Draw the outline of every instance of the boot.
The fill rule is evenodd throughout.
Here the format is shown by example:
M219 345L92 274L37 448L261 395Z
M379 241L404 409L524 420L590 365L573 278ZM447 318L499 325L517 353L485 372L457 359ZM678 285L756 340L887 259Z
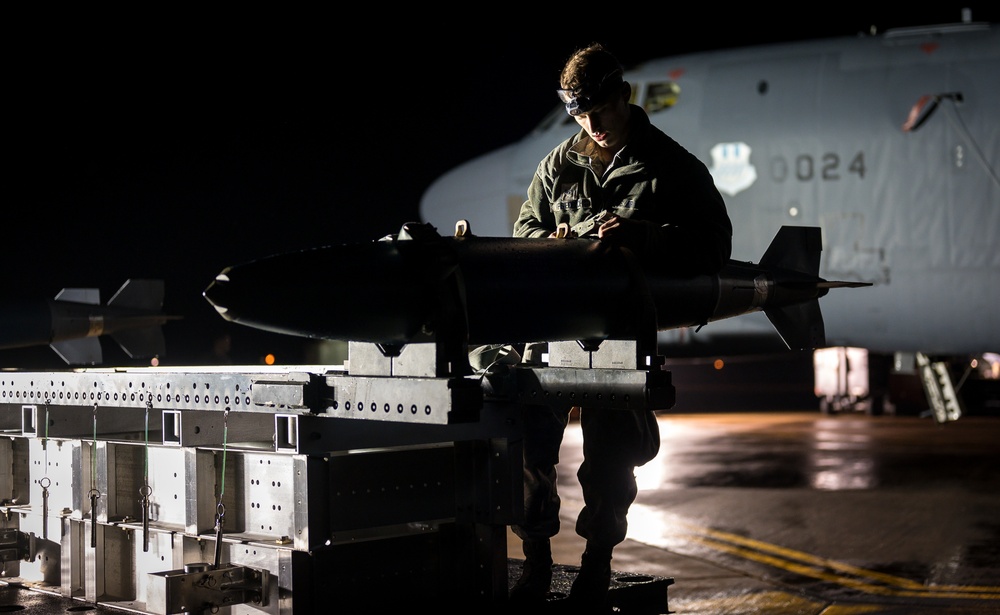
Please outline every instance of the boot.
M572 604L579 605L581 612L594 613L607 612L607 599L609 591L611 578L611 549L601 549L588 546L581 559L581 567L571 587L569 599Z
M521 575L512 588L510 594L510 602L519 604L543 602L549 591L552 575L552 565L551 548L549 539L523 541L522 547L525 557Z

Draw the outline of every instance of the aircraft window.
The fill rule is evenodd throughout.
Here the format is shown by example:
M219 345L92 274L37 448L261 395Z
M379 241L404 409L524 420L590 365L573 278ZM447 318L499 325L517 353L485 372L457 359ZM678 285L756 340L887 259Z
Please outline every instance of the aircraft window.
M670 81L666 82L655 82L647 84L645 97L644 108L648 113L654 113L671 107L675 104L680 93L680 86L673 82Z

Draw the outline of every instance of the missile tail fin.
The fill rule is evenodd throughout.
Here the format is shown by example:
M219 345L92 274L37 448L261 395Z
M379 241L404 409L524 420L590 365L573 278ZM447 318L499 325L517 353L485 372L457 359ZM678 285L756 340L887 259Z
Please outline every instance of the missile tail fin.
M150 358L163 356L165 352L165 339L161 326L162 322L178 318L174 316L167 316L159 313L163 305L165 290L164 280L159 279L128 279L108 302L109 306L147 311L154 315L150 317L160 322L152 326L123 328L110 332L111 336L130 358Z
M818 299L812 299L806 302L775 308L766 308L764 312L788 348L794 350L801 350L825 347L825 329Z
M817 227L806 227L782 226L768 247L761 259L760 266L771 269L783 269L818 276L822 246L821 230Z
M155 326L125 329L111 333L111 337L117 342L130 358L143 358L162 357L165 353L165 338L161 326Z
M64 288L53 298L57 301L71 302L78 303L96 305L100 305L100 291L96 288Z
M151 279L127 279L108 302L109 306L113 305L120 308L128 308L158 311L162 308L164 295L164 281Z
M816 290L822 280L818 277L822 247L821 230L817 227L805 227L783 226L779 230L759 262L762 267L778 271L783 270L807 275L811 280L790 280L785 276L775 285L783 285L785 289L800 286ZM815 296L811 299L777 307L764 308L764 312L788 348L797 350L825 347L825 329L818 300ZM823 288L820 294L825 294L828 290Z
M83 337L83 338L63 340L51 343L50 347L69 365L97 365L102 363L103 357L101 345L97 337Z

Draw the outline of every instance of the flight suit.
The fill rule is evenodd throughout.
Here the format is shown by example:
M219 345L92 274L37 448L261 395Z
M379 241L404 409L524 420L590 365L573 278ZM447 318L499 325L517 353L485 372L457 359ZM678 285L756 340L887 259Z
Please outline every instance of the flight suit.
M731 255L732 226L724 202L705 164L652 124L642 108L632 105L630 139L609 168L598 174L592 166L590 154L597 146L584 130L565 140L539 163L514 227L514 236L546 238L562 223L574 226L603 211L625 218L646 221L642 238L627 247L646 269L680 275L717 274ZM585 504L577 520L575 531L588 541L588 550L598 549L608 553L627 536L627 512L637 493L634 469L656 456L660 440L653 412L585 409L580 412L584 459L578 472ZM560 502L556 486L556 468L560 446L571 408L527 407L525 411L524 468L525 521L511 528L525 543L547 539L558 534ZM575 296L566 301L586 301L586 296Z

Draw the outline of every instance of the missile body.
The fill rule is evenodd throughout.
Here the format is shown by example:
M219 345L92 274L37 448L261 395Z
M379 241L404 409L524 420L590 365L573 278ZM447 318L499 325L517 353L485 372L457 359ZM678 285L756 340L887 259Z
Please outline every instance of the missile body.
M633 339L649 331L694 326L763 309L791 348L819 347L825 342L817 299L832 287L865 285L847 282L828 282L817 277L820 245L819 228L783 227L758 265L732 260L715 276L676 277L639 264L629 251L612 247L590 238L542 239L463 236L441 237L429 224L409 223L397 234L366 244L333 245L272 256L224 269L203 293L224 319L247 326L294 336L399 345L433 339L435 335L461 336L470 344L509 343L576 340Z

